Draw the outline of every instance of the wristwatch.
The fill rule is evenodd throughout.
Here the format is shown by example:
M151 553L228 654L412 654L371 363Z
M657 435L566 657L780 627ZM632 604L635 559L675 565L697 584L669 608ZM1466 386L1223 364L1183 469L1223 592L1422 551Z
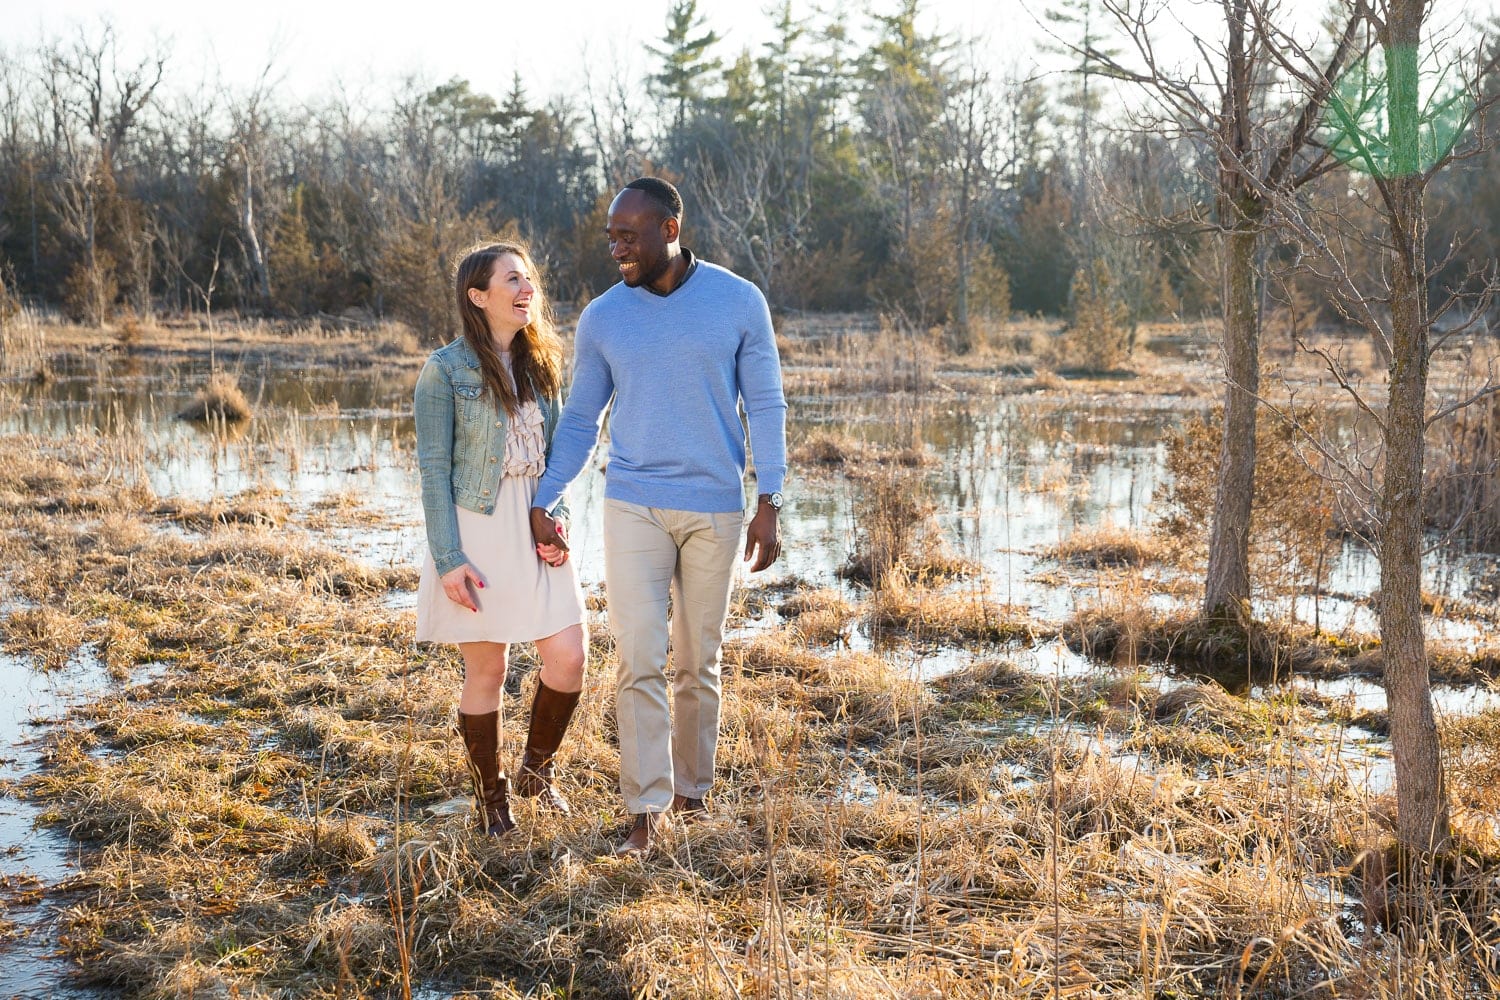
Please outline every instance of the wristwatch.
M784 499L783 494L779 491L766 494L762 494L761 499L765 500L772 508L778 511L782 508Z

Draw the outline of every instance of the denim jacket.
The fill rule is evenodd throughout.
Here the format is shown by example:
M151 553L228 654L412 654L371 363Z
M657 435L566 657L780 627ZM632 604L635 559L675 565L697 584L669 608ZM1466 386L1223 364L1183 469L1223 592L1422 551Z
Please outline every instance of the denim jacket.
M468 562L461 548L455 506L488 515L494 508L504 470L504 452L509 416L486 389L478 357L462 336L432 353L418 377L413 397L422 498L428 543L439 576ZM544 436L549 454L561 403L556 396L537 399L544 417ZM565 505L559 505L554 516L566 520ZM524 523L517 530L530 530Z

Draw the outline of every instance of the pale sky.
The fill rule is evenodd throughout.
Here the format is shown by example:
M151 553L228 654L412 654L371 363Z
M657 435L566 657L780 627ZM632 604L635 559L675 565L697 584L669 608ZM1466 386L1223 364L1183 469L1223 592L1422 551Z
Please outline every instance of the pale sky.
M34 46L39 40L72 34L78 23L94 27L102 16L111 19L125 52L138 52L156 36L170 41L169 86L176 89L213 84L216 69L233 86L251 84L274 51L287 91L306 100L339 80L347 87L372 86L383 96L389 82L411 73L435 83L457 76L468 79L477 91L503 95L517 70L533 102L581 88L587 59L601 78L612 65L640 67L641 48L658 42L665 29L669 0L636 0L632 4L599 0L516 0L480 6L426 3L271 0L207 3L199 0L0 0L0 52ZM918 23L926 29L986 38L997 69L1030 64L1036 23L1021 0L925 0ZM700 0L699 10L722 39L715 52L727 62L748 45L754 54L768 37L767 0ZM866 31L865 3L850 3L852 29ZM898 9L898 0L874 0L870 5L884 14ZM795 5L800 16L812 11L811 0Z

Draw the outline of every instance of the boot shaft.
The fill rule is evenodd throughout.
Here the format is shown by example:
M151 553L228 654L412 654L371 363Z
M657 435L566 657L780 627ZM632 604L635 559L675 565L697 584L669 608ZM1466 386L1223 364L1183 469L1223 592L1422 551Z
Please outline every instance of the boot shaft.
M474 784L476 802L481 818L481 826L491 835L502 835L515 827L508 804L508 782L499 765L499 735L500 715L497 711L475 715L458 712L458 726L465 748L469 768Z

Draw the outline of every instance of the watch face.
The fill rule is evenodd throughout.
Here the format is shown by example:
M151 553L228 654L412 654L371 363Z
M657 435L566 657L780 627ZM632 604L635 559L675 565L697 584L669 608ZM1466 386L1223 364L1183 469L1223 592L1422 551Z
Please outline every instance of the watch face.
M770 494L769 501L772 507L778 510L783 506L783 495L778 491Z

